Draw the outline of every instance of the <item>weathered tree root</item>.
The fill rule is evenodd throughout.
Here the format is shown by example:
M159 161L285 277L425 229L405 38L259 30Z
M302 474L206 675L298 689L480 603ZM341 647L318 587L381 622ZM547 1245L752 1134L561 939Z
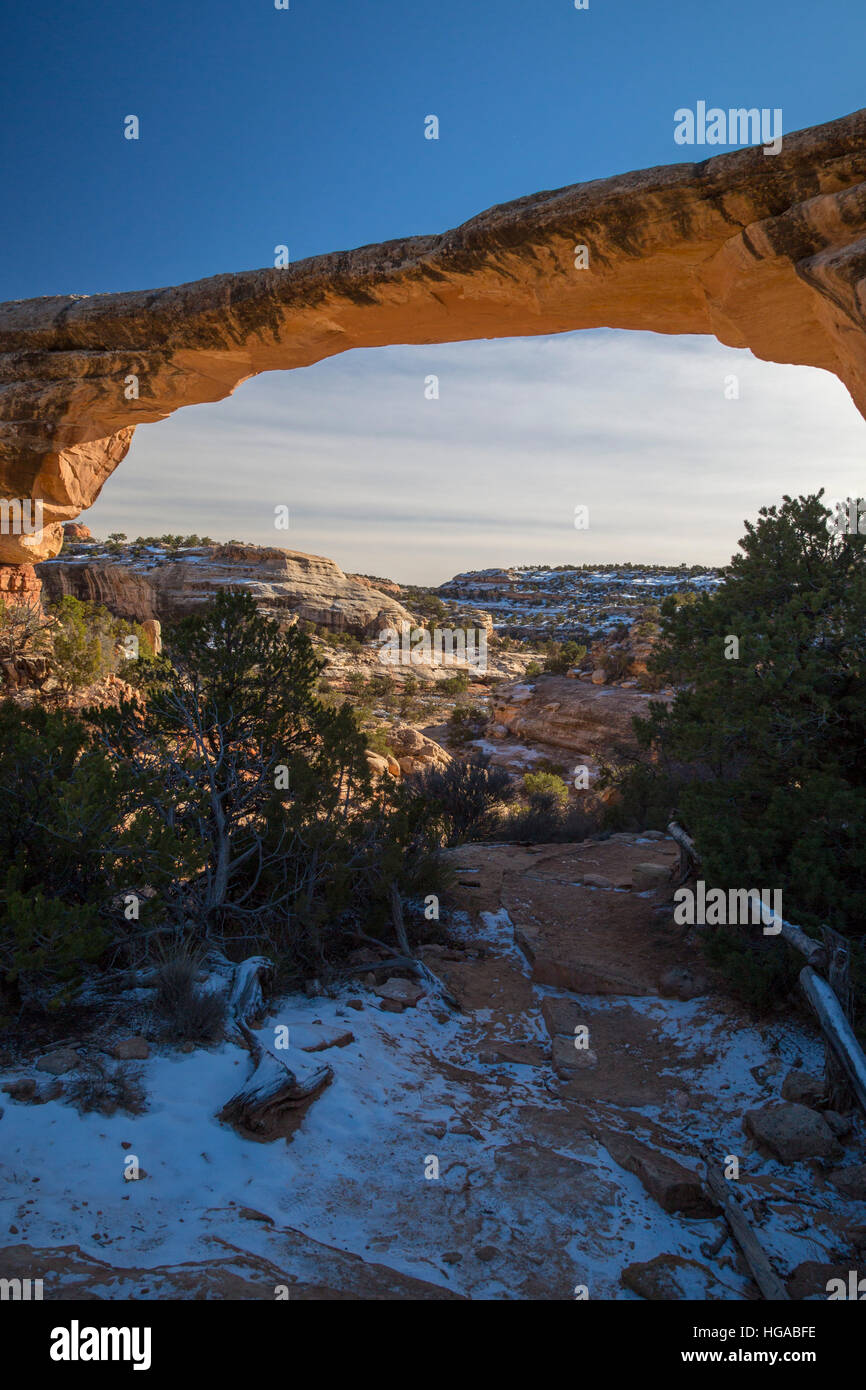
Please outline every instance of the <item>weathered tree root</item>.
M314 1061L300 1049L291 1046L277 1049L266 1031L254 1031L247 1021L265 1011L260 977L272 968L272 963L264 957L252 957L235 966L228 1004L230 1022L238 1042L249 1048L254 1064L253 1072L244 1084L226 1103L217 1116L251 1138L267 1141L286 1133L286 1118L311 1102L334 1077L330 1065Z

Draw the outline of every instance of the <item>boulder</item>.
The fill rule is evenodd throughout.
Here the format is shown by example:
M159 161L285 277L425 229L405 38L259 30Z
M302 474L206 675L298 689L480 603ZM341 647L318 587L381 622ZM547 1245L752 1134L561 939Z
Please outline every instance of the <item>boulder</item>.
M426 991L414 981L404 979L400 977L391 977L381 985L375 987L373 992L382 1000L395 1002L404 1007L414 1007L425 995Z
M829 1179L838 1190L852 1200L866 1202L866 1165L862 1163L835 1169L829 1173Z
M657 890L668 887L671 883L670 866L656 863L641 863L634 866L632 872L632 886L635 891Z
M778 1102L746 1112L744 1128L760 1148L784 1164L790 1164L809 1159L839 1159L842 1151L833 1132L821 1115L801 1104L789 1102Z
M55 1075L62 1075L74 1069L80 1065L79 1055L72 1048L62 1048L44 1055L36 1063L36 1069Z
M826 1084L823 1078L801 1069L792 1069L786 1074L781 1087L781 1095L785 1100L819 1110L826 1093Z
M702 1219L717 1216L719 1209L717 1205L706 1193L699 1175L662 1151L643 1142L632 1133L607 1131L602 1136L602 1142L618 1165L634 1174L657 1203L667 1212Z
M116 1042L112 1050L115 1058L123 1061L148 1059L150 1055L150 1049L147 1040L140 1036L132 1036Z
M33 1099L36 1093L37 1085L35 1079L28 1077L22 1077L6 1083L2 1087L3 1092L9 1095L10 1099L25 1103Z
M678 1302L684 1300L715 1301L728 1301L742 1296L733 1287L722 1282L711 1269L697 1261L676 1254L663 1253L646 1262L637 1262L626 1267L620 1276L623 1286L649 1301Z
M598 1054L590 1048L575 1047L575 1038L557 1035L552 1039L552 1058L554 1069L561 1078L567 1080L571 1078L575 1072L581 1072L594 1069L598 1064Z
M676 998L687 1001L707 994L711 987L710 982L706 976L685 966L678 966L670 969L662 974L659 981L659 992L663 997Z

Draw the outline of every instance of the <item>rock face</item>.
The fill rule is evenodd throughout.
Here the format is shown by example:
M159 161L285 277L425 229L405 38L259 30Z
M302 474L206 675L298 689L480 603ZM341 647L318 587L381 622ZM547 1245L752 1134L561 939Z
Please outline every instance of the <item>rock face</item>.
M631 720L636 716L647 718L649 700L664 701L664 696L646 694L630 689L595 685L562 677L544 677L533 684L508 684L497 687L493 695L492 722L517 737L593 757L616 746L631 747L635 743Z
M866 414L866 110L786 137L774 158L755 148L544 192L492 208L447 234L409 238L309 259L287 267L221 275L173 288L94 296L58 295L0 305L0 497L42 499L44 528L39 535L0 535L0 562L25 563L58 553L63 523L89 506L128 450L136 425L164 418L183 405L221 400L243 381L262 371L305 366L350 348L547 334L601 326L708 335L768 360L817 366L837 374ZM577 243L588 246L589 268L574 269Z
M72 556L44 562L39 568L47 597L54 599L69 594L84 600L98 601L119 616L140 621L174 619L213 597L220 588L239 586L250 592L264 612L276 617L291 615L340 631L370 635L401 621L413 621L407 611L395 600L346 576L331 559L283 549L232 544L191 549L174 559L162 555L136 560Z

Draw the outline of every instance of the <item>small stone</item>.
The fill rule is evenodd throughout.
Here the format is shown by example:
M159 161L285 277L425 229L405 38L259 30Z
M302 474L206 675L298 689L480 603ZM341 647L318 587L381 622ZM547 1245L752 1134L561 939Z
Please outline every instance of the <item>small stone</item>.
M62 1075L76 1068L80 1064L78 1054L70 1048L63 1048L45 1055L36 1062L36 1069L55 1075Z
M381 1011L392 1012L392 1013L401 1014L404 1012L404 1006L399 1001L385 998L380 1000L379 1007Z
M793 1069L787 1073L782 1083L781 1091L782 1099L814 1109L820 1109L826 1088L822 1077L800 1069Z
M829 1179L835 1187L851 1200L860 1201L866 1201L866 1164L858 1164L842 1168L835 1169L829 1173Z
M270 1225L274 1224L273 1218L255 1209L246 1207L238 1208L238 1215L244 1219L261 1222Z
M670 882L670 866L653 863L641 863L634 866L632 872L632 883L634 891L658 890L667 886Z
M23 1102L31 1100L36 1093L36 1082L33 1078L23 1077L7 1083L2 1087L3 1091L9 1095L12 1100Z
M591 682L595 685L603 685L606 681L606 671L602 668L595 668L591 674Z
M442 1258L443 1262L450 1265L454 1265L460 1263L463 1257L460 1251L451 1251L443 1253Z
M842 1151L832 1130L821 1115L801 1104L781 1102L748 1111L744 1119L744 1128L755 1140L759 1146L781 1162L787 1164L811 1158L839 1158Z
M439 1140L445 1137L447 1130L447 1124L443 1121L441 1122L434 1122L425 1129L424 1133Z
M591 873L583 876L583 882L584 886L593 887L598 889L613 890L613 885L610 879L602 875Z
M450 1126L450 1133L458 1135L466 1135L474 1139L479 1141L483 1139L483 1135L477 1128L467 1121L463 1120L458 1120Z
M352 1010L360 1011L364 1009L364 1004L361 999L353 998L347 1000L346 1003L347 1007L354 1009Z
M475 1248L474 1252L477 1259L484 1263L489 1263L498 1256L499 1252L498 1248L492 1245L483 1245Z
M380 999L396 1001L405 1007L414 1007L425 994L424 989L415 982L398 977L391 977L382 985L375 988L374 992Z
M120 1040L113 1046L113 1056L119 1060L147 1060L150 1055L150 1049L146 1039L140 1036L134 1036Z
M663 997L676 998L687 1001L706 994L709 990L709 982L706 977L697 972L692 972L688 967L674 967L663 974L659 981L659 990Z
M824 1110L822 1113L824 1119L838 1139L843 1139L851 1134L853 1126L850 1118L832 1110Z
M552 1039L552 1058L554 1070L561 1077L567 1079L575 1072L595 1068L598 1063L597 1053L592 1049L575 1047L575 1038L558 1035Z

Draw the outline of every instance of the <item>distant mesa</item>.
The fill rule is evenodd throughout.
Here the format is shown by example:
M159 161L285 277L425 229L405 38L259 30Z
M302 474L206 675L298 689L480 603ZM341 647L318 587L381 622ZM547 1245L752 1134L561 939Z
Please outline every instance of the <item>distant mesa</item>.
M866 415L866 109L785 137L781 153L768 159L760 147L538 193L489 209L450 233L411 237L312 258L288 266L221 275L176 287L91 296L59 295L0 304L0 498L42 500L44 528L39 536L0 534L0 563L31 563L59 552L63 523L88 508L128 451L136 425L163 419L182 406L220 400L256 373L305 366L353 348L540 335L600 327L712 336L765 360L815 366L837 374Z
M406 609L390 595L345 574L333 560L296 551L233 543L193 547L172 551L150 546L137 555L128 546L117 556L91 544L83 553L70 553L44 562L37 567L48 600L70 595L85 601L97 601L120 617L136 621L177 619L213 597L220 588L241 587L254 597L259 608L270 616L309 621L336 631L364 636L375 635L383 628L413 619Z

